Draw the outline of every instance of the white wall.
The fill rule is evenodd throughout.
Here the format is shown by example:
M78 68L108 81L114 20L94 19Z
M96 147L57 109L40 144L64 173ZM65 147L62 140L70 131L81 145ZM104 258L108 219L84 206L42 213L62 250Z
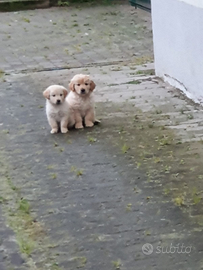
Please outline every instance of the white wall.
M162 77L166 81L185 92L187 96L191 98L195 101L201 103L203 102L203 0L151 0L152 4L152 14L153 32L154 44L155 66L157 76Z

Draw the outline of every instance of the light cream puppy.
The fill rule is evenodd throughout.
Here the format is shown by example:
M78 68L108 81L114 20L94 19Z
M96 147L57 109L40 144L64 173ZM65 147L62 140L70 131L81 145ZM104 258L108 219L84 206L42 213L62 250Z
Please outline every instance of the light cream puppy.
M46 102L46 111L48 122L52 129L51 128L51 133L57 133L60 127L61 132L63 133L67 133L68 131L68 124L69 114L68 103L66 97L68 93L67 89L65 87L58 85L51 85L43 92L43 96L47 99Z
M83 120L86 127L90 127L94 126L95 118L95 107L93 91L96 87L95 83L91 80L89 75L77 74L72 79L69 85L70 90L71 90L69 94L68 95L67 99L69 106L69 110L70 114L69 119L69 126L71 127L75 125L76 130L77 129L82 129L83 127Z

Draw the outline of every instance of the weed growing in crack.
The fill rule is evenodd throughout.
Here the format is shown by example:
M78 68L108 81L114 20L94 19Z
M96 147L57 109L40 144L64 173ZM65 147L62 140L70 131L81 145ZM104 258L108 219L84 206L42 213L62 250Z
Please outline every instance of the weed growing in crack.
M127 153L130 148L126 143L124 143L121 149L121 150L123 154Z
M114 269L120 269L121 265L121 261L119 260L115 261L112 261L112 266L113 264Z
M54 173L50 174L50 175L52 179L56 179L57 178L57 174L55 173Z
M97 141L97 139L93 137L88 137L88 141L91 143L93 143Z
M25 199L22 198L19 202L19 210L27 214L31 213L30 212L30 206L29 202Z
M83 175L83 169L78 169L77 167L73 166L71 166L71 172L73 172L77 175L75 176L79 176L78 177Z

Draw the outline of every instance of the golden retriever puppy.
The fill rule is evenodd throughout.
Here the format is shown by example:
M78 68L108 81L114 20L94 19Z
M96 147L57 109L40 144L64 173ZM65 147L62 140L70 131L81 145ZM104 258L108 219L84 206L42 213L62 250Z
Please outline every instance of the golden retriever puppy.
M67 133L68 131L68 124L69 114L68 103L66 97L68 93L67 89L65 87L58 85L51 85L43 92L43 96L47 99L46 104L46 113L49 124L51 127L51 133L57 133L60 127L61 132L63 133Z
M69 105L69 126L73 128L74 124L76 129L82 129L83 127L83 121L86 127L90 127L94 126L95 120L95 111L94 98L93 91L96 87L95 83L91 80L89 75L77 74L72 79L69 85L70 90L71 90L69 94L68 93L67 101Z

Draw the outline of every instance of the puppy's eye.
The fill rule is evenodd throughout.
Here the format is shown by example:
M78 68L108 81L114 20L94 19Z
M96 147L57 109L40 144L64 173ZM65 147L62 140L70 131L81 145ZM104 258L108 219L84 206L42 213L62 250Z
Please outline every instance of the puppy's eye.
M80 84L77 84L77 86L80 86Z
M51 95L54 97L55 97L55 95Z
M59 95L62 96L62 94Z
M85 85L88 85L88 83L85 83Z

